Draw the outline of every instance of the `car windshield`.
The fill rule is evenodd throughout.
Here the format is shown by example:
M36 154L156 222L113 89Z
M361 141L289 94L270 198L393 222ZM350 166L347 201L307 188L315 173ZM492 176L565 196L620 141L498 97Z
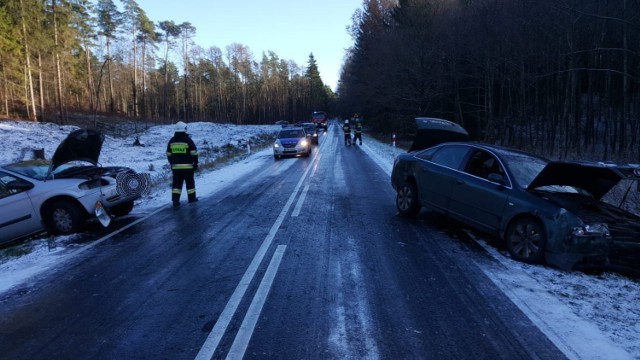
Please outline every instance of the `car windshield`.
M50 162L46 160L37 159L39 160L30 160L16 163L5 166L5 168L20 174L24 176L32 178L38 180L44 180L49 170Z
M297 138L304 137L306 136L303 130L301 129L291 129L289 130L284 130L279 132L278 138L282 139L283 138Z
M45 180L47 177L50 165L50 160L35 159L37 160L29 160L16 163L5 166L5 168L12 171L20 174L27 177L38 180ZM60 173L67 169L71 167L69 164L65 164L56 168L54 174Z
M515 153L503 153L501 158L505 159L517 184L524 188L526 188L548 163L546 160L540 158L529 156L525 154Z

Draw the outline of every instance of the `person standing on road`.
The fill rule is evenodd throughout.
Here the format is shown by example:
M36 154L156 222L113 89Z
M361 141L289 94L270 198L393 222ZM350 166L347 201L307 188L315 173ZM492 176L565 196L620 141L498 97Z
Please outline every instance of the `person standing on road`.
M345 144L346 146L350 146L351 144L351 128L349 124L349 121L350 120L346 119L343 126L344 138Z
M174 135L169 141L167 147L167 157L171 167L173 179L172 184L172 200L174 208L180 206L180 200L183 184L186 183L188 202L191 203L197 201L194 176L194 172L198 170L198 152L195 144L187 133L187 124L179 120L175 125L175 131Z
M353 141L355 145L358 140L359 140L359 145L362 145L362 124L360 119L356 113L353 120L354 122L355 131L354 139Z

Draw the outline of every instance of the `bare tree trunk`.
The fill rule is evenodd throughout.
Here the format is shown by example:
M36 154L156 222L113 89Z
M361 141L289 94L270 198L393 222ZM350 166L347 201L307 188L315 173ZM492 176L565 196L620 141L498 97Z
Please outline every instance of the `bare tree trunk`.
M142 50L141 65L142 69L141 74L142 79L141 94L141 111L139 108L140 114L145 119L147 111L146 106L146 99L145 95L146 91L146 54L146 40L142 44Z
M631 118L630 112L631 106L630 94L631 92L629 79L631 75L631 71L629 61L629 49L628 45L629 31L627 16L628 7L627 0L623 0L623 14L624 18L623 27L623 73L624 71L623 80L623 104L621 122L621 132L619 150L620 153L624 153L627 149L627 143L633 144L635 141L635 127ZM631 140L627 140L628 135L627 130L631 131Z
M38 57L39 85L40 109L40 113L39 120L44 122L45 118L45 112L44 89L44 77L42 71L42 59L40 51L38 51Z
M134 119L138 119L138 111L137 86L138 82L137 69L137 50L136 31L135 24L132 31L133 59L133 115Z
M7 118L9 117L9 92L6 75L5 71L2 71L2 82L4 98L4 113ZM0 68L5 69L6 69L4 60L0 55Z
M66 123L66 115L64 111L63 97L62 78L60 62L58 32L57 21L56 4L56 0L52 0L53 23L54 25L55 60L56 72L57 97L58 109L60 118L62 123Z
M31 66L29 44L27 35L26 24L26 20L24 16L24 4L22 0L20 0L21 17L22 27L22 33L24 42L25 66L25 70L28 101L26 103L31 106L30 113L28 110L28 116L29 120L36 121L36 109L35 98Z
M107 71L109 91L109 110L110 114L113 114L115 110L114 105L114 97L113 84L111 64L110 47L110 40L108 37L106 41L107 57Z
M164 75L163 98L163 118L166 123L168 119L168 103L167 105L168 99L168 67L167 69L168 61L168 50L169 44L167 39L167 48L165 52L164 63Z
M85 41L85 58L87 70L87 83L89 95L90 105L90 109L93 114L96 108L96 103L97 99L94 96L96 90L94 87L94 81L92 68L91 63L90 53L88 44Z

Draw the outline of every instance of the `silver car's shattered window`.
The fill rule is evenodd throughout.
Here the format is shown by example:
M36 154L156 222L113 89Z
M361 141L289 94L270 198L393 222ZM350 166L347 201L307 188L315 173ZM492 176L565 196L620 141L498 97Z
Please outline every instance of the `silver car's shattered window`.
M38 180L44 180L47 175L50 163L48 160L36 159L38 160L30 160L12 164L4 167L10 170L25 176Z
M48 160L36 159L38 160L30 160L16 163L5 166L5 168L30 178L42 181L52 177L49 172L50 166L50 161ZM60 166L55 170L54 174L62 172L71 167L68 163Z

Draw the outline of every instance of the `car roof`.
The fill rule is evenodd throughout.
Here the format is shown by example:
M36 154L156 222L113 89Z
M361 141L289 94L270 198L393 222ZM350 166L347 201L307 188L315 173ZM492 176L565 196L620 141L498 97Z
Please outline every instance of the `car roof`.
M449 142L440 144L434 147L451 146L459 145L478 148L494 153L500 157L519 156L541 159L547 163L540 173L528 184L528 189L534 189L539 187L556 185L576 187L587 191L597 199L601 199L606 194L623 179L640 180L640 164L622 164L580 161L551 161L545 158L528 152L502 146L476 142Z
M278 133L278 138L280 138L281 134L285 133L284 134L288 135L290 134L285 134L291 132L301 132L304 134L306 134L306 132L303 127L299 127L297 126L295 127L290 127L282 128ZM307 136L305 135L301 135L301 137L303 136Z

